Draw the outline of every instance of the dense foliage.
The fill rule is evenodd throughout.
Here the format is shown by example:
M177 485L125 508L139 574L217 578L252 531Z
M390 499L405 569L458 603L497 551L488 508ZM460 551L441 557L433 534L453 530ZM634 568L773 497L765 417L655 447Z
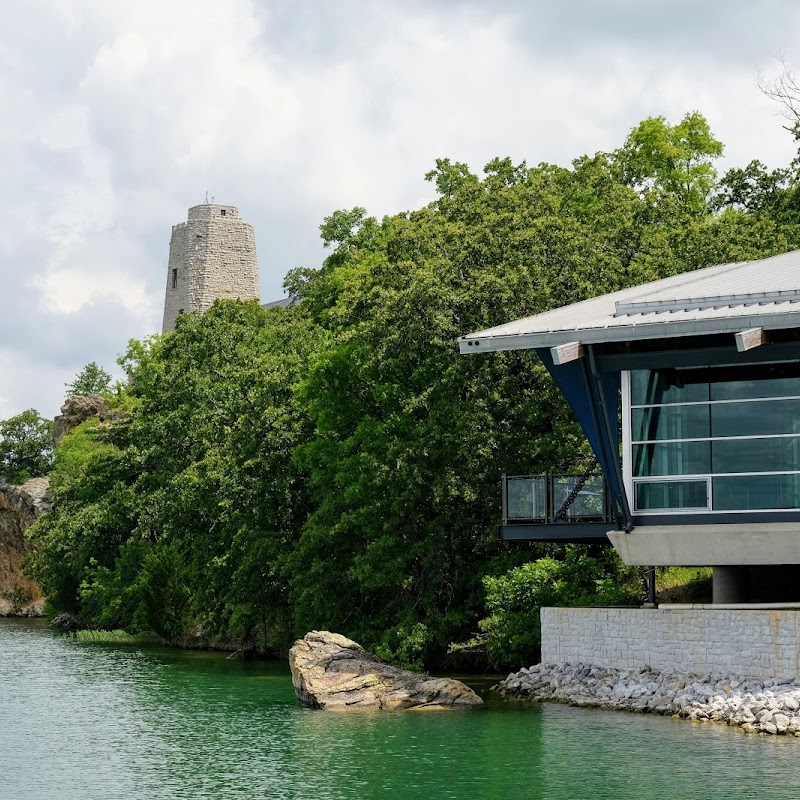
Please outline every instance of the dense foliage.
M74 396L82 396L102 393L109 391L111 384L111 375L104 369L95 362L89 362L70 383L65 384L67 397Z
M51 467L53 458L52 427L51 421L42 418L35 409L29 409L0 422L0 476L9 482L20 484L30 478L46 475Z
M264 311L255 303L219 302L203 316L182 315L174 333L131 345L122 362L130 381L118 400L128 410L115 423L87 423L64 440L55 456L53 509L33 530L40 549L32 568L55 609L72 611L97 627L151 630L178 642L201 626L207 636L238 638L279 649L311 627L337 630L403 663L438 663L450 645L476 634L496 662L515 663L534 658L537 645L536 611L541 603L629 601L639 590L636 572L622 566L611 551L574 546L505 545L497 540L500 474L576 469L588 461L587 443L541 364L528 352L459 357L457 336L619 288L707 265L775 254L800 245L794 169L770 173L757 162L718 179L714 164L723 148L696 112L673 126L660 117L642 122L618 151L577 158L570 168L491 161L480 178L464 165L441 159L427 177L437 187L437 200L422 209L376 220L360 208L333 213L320 228L331 253L320 270L295 270L286 280L296 305Z

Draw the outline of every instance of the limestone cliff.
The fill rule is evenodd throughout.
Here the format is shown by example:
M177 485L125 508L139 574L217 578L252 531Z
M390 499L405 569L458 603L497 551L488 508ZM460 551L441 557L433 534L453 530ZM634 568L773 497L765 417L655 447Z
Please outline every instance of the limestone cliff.
M61 408L61 414L55 417L53 425L53 439L56 446L64 436L76 428L80 424L91 417L99 416L101 420L109 419L114 416L107 408L105 400L99 395L78 395L68 397Z
M49 478L34 478L19 486L13 485L0 481L0 615L42 616L43 597L37 584L23 576L21 569L22 559L31 551L31 546L23 534L33 523L39 515L48 509L50 504Z

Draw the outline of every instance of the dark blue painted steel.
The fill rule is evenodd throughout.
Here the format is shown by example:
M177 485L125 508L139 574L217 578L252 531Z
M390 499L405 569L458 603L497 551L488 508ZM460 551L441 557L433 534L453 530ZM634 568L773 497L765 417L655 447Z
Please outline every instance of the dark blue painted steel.
M553 364L549 349L541 348L536 351L566 399L583 429L605 475L615 505L621 511L625 504L623 500L624 490L619 479L619 441L610 442L605 430L599 402L582 358L557 366ZM620 372L606 372L600 374L606 406L614 415L615 424L620 390Z

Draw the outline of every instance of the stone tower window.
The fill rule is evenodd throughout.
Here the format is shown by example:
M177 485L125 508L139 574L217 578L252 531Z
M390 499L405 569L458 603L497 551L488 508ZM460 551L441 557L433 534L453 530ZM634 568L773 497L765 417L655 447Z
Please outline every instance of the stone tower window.
M173 269L172 272L172 276L171 283L172 289L176 289L177 287L177 282L178 278L177 273L177 269Z
M226 216L226 209L221 209L220 213L222 217L223 216Z

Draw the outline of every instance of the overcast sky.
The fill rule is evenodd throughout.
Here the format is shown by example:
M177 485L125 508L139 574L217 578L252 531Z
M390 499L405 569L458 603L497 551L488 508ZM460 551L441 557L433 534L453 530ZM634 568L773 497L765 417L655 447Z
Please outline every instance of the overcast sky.
M363 205L375 216L419 207L433 198L423 177L439 156L464 161L477 171L494 156L566 165L578 155L620 146L630 128L647 116L663 115L675 123L687 110L701 110L726 146L723 168L758 158L772 167L788 164L796 149L773 105L755 88L756 69L770 70L778 53L799 65L800 4L787 0L676 0L644 3L639 0L293 0L27 0L4 7L0 44L0 159L4 184L0 231L0 420L31 406L52 417L63 401L64 385L90 360L112 369L126 342L160 330L170 228L207 195L234 206L255 227L264 301L279 298L285 271L295 266L318 266L323 256L317 226L334 209Z

